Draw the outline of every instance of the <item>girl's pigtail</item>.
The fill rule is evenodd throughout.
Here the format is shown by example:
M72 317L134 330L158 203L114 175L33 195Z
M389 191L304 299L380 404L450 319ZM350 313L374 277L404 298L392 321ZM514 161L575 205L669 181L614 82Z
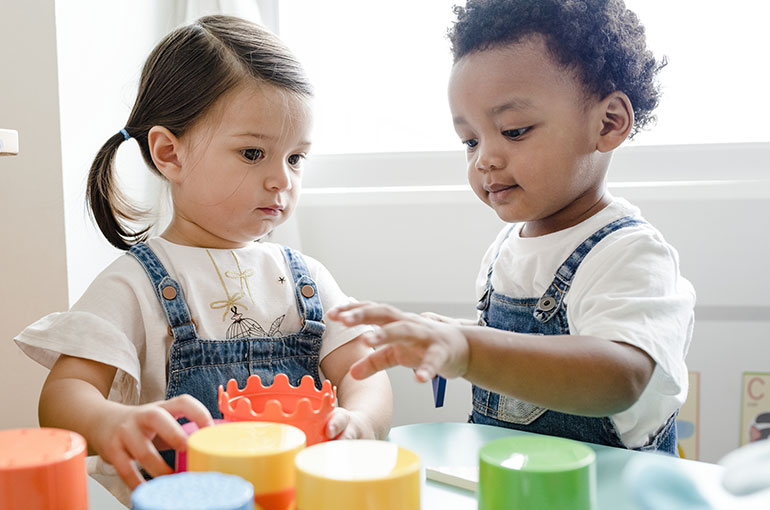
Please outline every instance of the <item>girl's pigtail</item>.
M107 140L98 152L90 169L86 193L87 204L92 217L107 240L114 246L122 250L127 250L133 245L146 239L150 226L136 232L126 227L125 223L139 220L146 213L132 205L122 192L117 188L114 176L114 161L117 150L126 137L121 133L117 133Z

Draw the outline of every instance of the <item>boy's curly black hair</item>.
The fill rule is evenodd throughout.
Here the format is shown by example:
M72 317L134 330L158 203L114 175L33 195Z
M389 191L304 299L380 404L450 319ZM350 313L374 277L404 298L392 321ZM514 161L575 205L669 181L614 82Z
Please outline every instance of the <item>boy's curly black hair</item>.
M635 117L630 137L655 120L653 113L659 102L660 90L655 78L659 70L666 65L665 57L660 63L646 47L645 32L635 13L626 8L623 0L468 0L465 7L454 6L456 21L448 32L455 63L467 54L518 42L531 35L540 34L545 38L547 47L558 63L577 72L588 93L603 97L616 90L624 92L630 99Z

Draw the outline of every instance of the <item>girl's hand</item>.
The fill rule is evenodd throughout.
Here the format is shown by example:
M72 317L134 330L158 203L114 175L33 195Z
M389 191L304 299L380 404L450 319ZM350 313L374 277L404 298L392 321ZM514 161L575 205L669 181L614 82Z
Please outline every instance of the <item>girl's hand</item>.
M363 334L360 339L367 345L380 348L354 364L349 372L355 379L364 379L379 371L398 365L414 368L417 380L425 383L438 374L448 378L461 377L467 373L469 360L469 344L459 324L448 323L410 313L403 312L391 306L372 303L354 303L329 310L328 317L333 320L337 320L348 326L367 324L381 326L377 332Z
M187 436L175 418L185 417L202 427L213 425L212 417L206 407L190 395L181 395L170 399L137 406L118 405L99 426L92 438L94 450L101 455L103 459L113 465L120 477L132 490L145 480L137 468L137 463L153 477L172 473L173 471L161 457L155 444L164 444L173 449L183 450L186 445Z
M337 407L333 411L326 425L326 436L330 439L377 439L373 426L363 413L348 410L343 408Z

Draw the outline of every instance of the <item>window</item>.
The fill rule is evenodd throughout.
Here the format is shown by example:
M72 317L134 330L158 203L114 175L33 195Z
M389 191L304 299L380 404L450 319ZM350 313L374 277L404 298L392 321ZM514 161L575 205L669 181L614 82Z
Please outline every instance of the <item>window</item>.
M451 7L463 0L433 0L426 2L395 0L384 2L294 0L280 3L280 34L304 64L316 89L315 154L462 150L451 124L445 89L451 65L449 42L445 35L454 17ZM770 142L770 105L766 91L770 89L770 72L765 51L770 47L770 30L766 29L770 13L770 3L760 0L733 0L727 9L724 3L693 0L626 0L627 6L637 13L647 29L648 44L657 57L667 56L669 63L660 76L664 94L657 112L658 124L638 135L632 145Z

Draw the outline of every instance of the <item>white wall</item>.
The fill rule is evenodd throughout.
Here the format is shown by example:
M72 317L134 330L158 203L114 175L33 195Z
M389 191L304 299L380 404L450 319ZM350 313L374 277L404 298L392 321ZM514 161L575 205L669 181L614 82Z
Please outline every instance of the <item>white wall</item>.
M61 168L61 155L54 8L54 0L31 0L22 2L3 2L0 12L0 45L3 63L0 72L0 127L19 130L19 156L0 158L0 236L5 242L0 254L2 281L0 288L1 315L0 330L0 428L37 426L37 399L46 371L29 360L16 346L11 338L25 326L44 314L67 307L67 290Z

